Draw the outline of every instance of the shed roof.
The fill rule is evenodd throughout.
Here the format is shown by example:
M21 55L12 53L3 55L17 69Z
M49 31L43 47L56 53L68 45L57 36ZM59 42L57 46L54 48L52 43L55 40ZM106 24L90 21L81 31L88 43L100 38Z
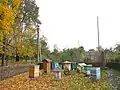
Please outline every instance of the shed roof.
M44 59L41 61L45 62L43 61L52 62L52 60L48 59Z

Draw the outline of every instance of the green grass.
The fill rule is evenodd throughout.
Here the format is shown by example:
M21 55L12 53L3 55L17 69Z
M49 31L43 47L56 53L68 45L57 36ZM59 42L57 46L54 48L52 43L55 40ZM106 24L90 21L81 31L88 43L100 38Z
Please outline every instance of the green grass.
M120 76L120 71L118 70L114 70L116 69L112 70L119 76Z
M101 77L105 77L106 75L104 70L101 70Z

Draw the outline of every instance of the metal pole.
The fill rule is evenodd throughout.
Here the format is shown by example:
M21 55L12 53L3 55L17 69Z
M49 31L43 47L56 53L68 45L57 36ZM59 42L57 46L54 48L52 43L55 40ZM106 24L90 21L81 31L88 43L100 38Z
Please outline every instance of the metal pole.
M98 38L98 52L100 47L99 35L99 24L98 15L97 18L97 26Z

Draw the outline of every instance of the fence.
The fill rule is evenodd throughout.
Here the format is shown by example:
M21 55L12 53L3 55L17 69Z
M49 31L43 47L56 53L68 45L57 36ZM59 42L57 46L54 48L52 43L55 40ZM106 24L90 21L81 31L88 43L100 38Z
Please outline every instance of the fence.
M14 64L16 65L5 66L1 66L0 69L0 80L3 80L16 75L22 73L27 72L29 68L28 69L29 65L24 64L20 65L21 64Z
M120 71L120 63L116 62L109 62L109 64L108 62L106 66L109 68L114 69Z

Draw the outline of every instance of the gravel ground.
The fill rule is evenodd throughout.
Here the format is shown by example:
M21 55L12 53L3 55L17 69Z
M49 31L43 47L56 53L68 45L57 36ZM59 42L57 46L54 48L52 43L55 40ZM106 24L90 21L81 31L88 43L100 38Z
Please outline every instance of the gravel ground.
M110 70L106 70L107 76L108 74L108 79L110 82L113 88L113 90L120 90L120 82L119 84L120 80L120 77L117 76L115 72L111 69Z

